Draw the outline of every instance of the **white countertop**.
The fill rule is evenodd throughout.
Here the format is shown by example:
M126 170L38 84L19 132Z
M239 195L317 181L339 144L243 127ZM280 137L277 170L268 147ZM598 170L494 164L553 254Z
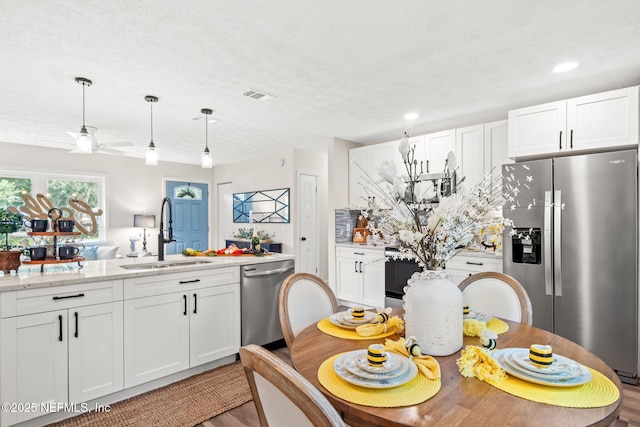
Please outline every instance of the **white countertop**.
M251 256L208 256L186 257L182 255L167 255L160 264L187 263L195 261L202 262L201 264L180 265L144 270L127 270L121 266L158 263L157 256L138 258L121 258L106 260L81 261L82 269L77 263L53 264L44 265L44 272L40 273L40 265L22 265L15 276L7 274L0 278L0 292L74 284L120 279L135 277L159 275L184 271L191 271L271 262L292 259L296 256L278 253L261 257Z

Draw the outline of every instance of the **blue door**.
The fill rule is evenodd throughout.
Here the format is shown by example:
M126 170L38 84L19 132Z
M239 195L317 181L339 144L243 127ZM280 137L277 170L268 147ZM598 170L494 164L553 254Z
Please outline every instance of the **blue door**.
M173 236L176 241L167 245L166 254L178 254L187 248L192 248L196 250L204 250L208 249L208 184L171 181L167 181L166 186L166 193L172 202L173 224ZM168 225L166 220L165 227Z

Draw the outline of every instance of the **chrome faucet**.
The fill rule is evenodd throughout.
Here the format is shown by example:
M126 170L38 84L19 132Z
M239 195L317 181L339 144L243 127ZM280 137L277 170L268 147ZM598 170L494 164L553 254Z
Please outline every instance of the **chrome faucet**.
M174 242L173 236L172 219L171 199L169 197L165 197L162 201L161 209L159 230L158 241L158 261L164 261L164 244ZM168 225L168 229L164 231L164 225L163 221L164 217L164 209L166 203L168 206L168 212L169 218ZM166 239L164 233L164 232L168 230L168 235Z

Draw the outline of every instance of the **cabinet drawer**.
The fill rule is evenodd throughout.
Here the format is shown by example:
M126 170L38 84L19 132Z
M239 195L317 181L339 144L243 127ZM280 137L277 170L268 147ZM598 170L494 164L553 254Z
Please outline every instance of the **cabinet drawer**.
M376 259L385 259L384 249L362 249L356 248L336 247L336 257L360 258L364 258L364 257Z
M122 300L122 280L103 281L85 284L72 285L23 290L2 294L2 318L78 307Z
M502 272L502 258L497 258L462 256L458 255L447 262L446 266L447 270L461 270L473 272Z
M163 274L125 279L124 280L124 300L190 290L213 286L236 283L240 282L239 273L239 267L225 267L223 268L207 269L195 271Z

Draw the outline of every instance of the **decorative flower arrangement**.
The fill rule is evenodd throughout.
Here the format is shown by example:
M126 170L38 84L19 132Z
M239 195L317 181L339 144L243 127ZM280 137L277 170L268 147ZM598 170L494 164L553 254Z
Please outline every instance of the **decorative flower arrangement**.
M391 161L385 161L377 168L382 180L376 181L364 172L365 188L371 196L370 209L361 211L361 218L369 218L368 228L371 233L370 238L381 241L386 244L397 244L400 251L415 259L419 266L426 270L439 270L444 268L446 262L462 248L470 244L476 236L489 233L495 236L501 233L504 227L512 225L511 221L501 215L503 200L513 200L513 191L517 195L518 180L514 177L514 181L502 188L501 177L492 178L492 174L487 174L482 181L469 190L465 195L456 194L442 195L444 186L438 186L430 177L424 178L415 158L414 148L409 147L408 137L406 133L399 146L406 172L404 176L398 175L395 164ZM448 181L449 186L456 184L453 178L446 165L443 181ZM427 197L435 193L436 197Z
M246 228L240 227L237 232L232 235L237 238L238 238L251 240L254 232L254 228ZM271 240L275 236L275 232L270 234L263 230L256 230L256 234L257 234L261 241L266 242Z

